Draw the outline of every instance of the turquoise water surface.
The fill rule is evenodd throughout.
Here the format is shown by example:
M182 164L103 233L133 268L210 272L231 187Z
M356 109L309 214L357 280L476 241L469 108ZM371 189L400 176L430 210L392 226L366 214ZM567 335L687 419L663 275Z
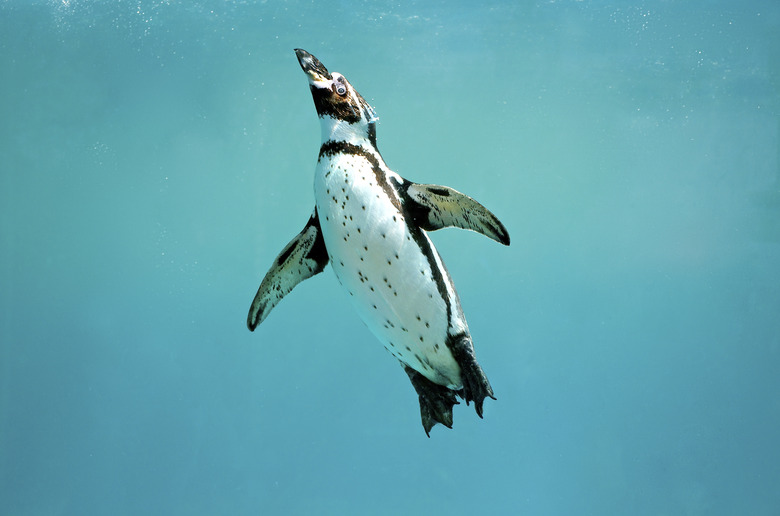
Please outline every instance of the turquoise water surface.
M780 505L780 4L773 1L674 1L414 2L0 0L0 515L515 514L544 515L774 515ZM431 234L459 290L480 361L498 398L486 401L484 421L464 404L455 407L454 430L437 425L426 439L414 391L403 371L357 318L331 270L300 285L253 334L244 325L249 304L272 259L305 224L313 207L312 181L321 135L307 83L293 52L298 46L315 54L330 70L343 73L378 111L378 145L389 166L413 181L448 185L479 199L505 223L513 240L509 249L475 233L450 228Z

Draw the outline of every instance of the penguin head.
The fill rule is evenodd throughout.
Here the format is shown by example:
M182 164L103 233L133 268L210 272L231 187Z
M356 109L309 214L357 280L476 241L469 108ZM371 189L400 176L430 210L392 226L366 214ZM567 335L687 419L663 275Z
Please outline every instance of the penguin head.
M375 127L377 118L373 109L353 87L342 74L335 72L331 73L316 57L302 49L294 49L302 70L307 74L315 106L322 123L323 141L330 139L351 139L363 137L368 139L376 147L376 131Z

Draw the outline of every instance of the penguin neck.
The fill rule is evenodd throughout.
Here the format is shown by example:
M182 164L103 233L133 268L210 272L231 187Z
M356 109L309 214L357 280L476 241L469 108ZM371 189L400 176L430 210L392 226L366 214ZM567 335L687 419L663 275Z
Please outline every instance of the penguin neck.
M323 145L329 142L343 142L362 147L371 149L377 152L376 143L376 138L375 123L367 123L362 120L356 123L351 124L341 120L335 120L329 116L321 117L321 140Z

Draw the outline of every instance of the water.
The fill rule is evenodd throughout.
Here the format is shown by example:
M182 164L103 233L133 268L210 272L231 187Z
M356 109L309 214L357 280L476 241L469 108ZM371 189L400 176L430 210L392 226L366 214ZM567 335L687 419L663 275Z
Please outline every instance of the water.
M780 340L780 89L780 7L774 2L569 2L317 2L5 1L0 3L0 293L0 514L471 514L775 514L779 506ZM503 220L513 239L509 249L473 233L450 229L432 235L459 288L479 356L499 399L486 401L484 421L463 405L456 407L454 430L437 426L427 440L420 424L417 401L405 374L358 320L330 270L299 286L254 334L244 327L249 303L270 261L309 218L319 129L306 81L291 50L303 47L348 78L378 111L380 148L389 165L410 180L450 185L480 200Z

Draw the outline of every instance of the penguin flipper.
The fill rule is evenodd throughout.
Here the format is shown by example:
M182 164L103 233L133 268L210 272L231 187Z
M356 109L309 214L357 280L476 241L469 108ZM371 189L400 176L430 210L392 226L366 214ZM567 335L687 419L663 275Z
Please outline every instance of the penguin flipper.
M328 263L328 253L323 239L316 207L307 224L297 236L293 238L275 259L270 269L266 274L251 304L247 320L247 326L251 332L264 320L276 304L298 284L302 281L320 273Z
M504 245L509 245L510 241L509 235L505 227L494 214L474 199L446 186L413 183L409 183L406 190L407 198L412 202L406 203L417 223L424 229L430 231L436 230L446 227L457 227L474 231L482 234Z

